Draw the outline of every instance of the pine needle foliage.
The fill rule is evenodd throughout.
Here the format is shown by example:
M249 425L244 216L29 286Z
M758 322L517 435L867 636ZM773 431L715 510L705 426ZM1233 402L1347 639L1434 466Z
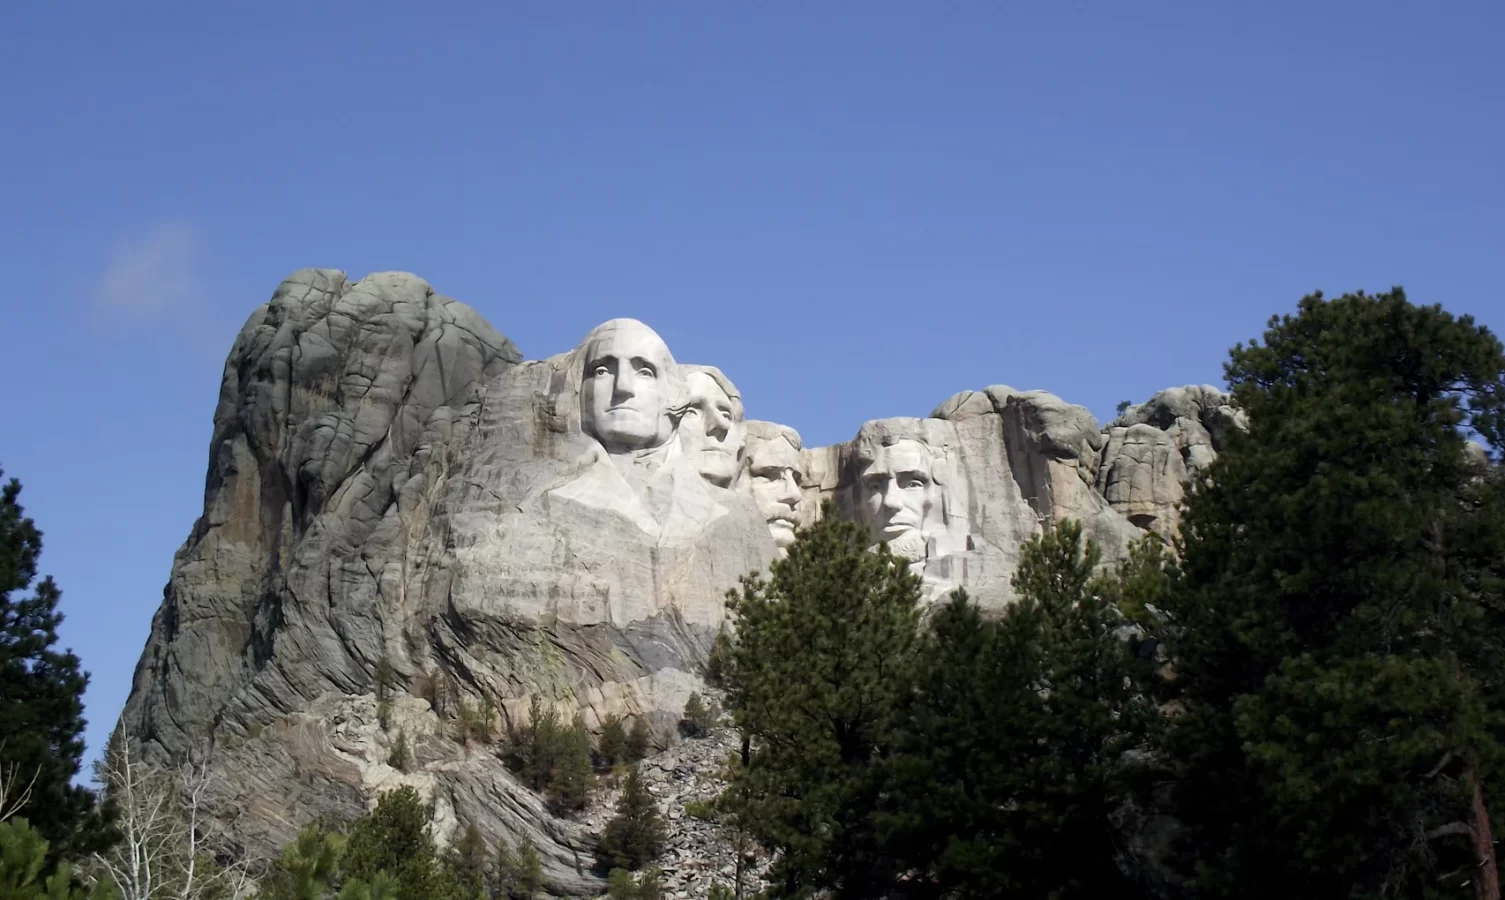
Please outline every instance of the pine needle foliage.
M737 727L752 738L754 748L740 785L724 794L742 825L758 840L780 852L773 873L775 895L794 896L819 888L839 891L841 896L863 896L884 879L872 818L881 782L878 763L892 740L895 718L909 678L918 643L920 583L906 563L882 546L872 553L866 528L842 521L829 504L818 523L801 534L784 559L773 562L768 579L750 575L729 598L738 637L732 654L739 688L729 700Z

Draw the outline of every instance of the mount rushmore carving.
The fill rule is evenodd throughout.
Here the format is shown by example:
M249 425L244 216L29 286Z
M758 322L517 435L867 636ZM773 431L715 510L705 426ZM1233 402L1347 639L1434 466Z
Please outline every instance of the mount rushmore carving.
M478 823L487 839L528 835L541 847L547 877L563 890L595 884L574 866L591 845L576 823L554 819L487 754L460 754L442 727L466 703L495 705L501 724L519 721L536 695L597 727L607 715L647 716L662 729L677 718L725 616L724 595L748 572L767 569L829 500L838 515L863 524L923 576L927 601L963 586L986 608L1007 604L1020 542L1066 518L1078 519L1112 560L1144 532L1171 533L1185 480L1210 461L1239 414L1210 386L1166 390L1102 428L1089 412L1046 393L998 386L956 394L927 416L868 421L848 443L810 449L788 425L745 419L743 399L727 375L710 365L681 364L650 326L619 318L593 328L573 350L531 362L477 314L408 273L381 273L353 282L334 270L302 270L247 320L227 359L211 440L204 511L178 552L121 720L124 735L150 755L176 759L211 748L221 812L248 848L270 851L317 814L358 814L385 785L411 782L434 800L442 829L460 821ZM386 764L398 729L413 743L417 766L401 773ZM392 672L391 696L378 702L377 668Z

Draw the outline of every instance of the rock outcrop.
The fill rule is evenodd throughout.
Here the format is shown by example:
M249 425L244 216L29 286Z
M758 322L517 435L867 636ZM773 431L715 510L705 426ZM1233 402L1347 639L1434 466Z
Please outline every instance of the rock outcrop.
M913 563L931 600L962 586L987 607L1008 604L1021 541L1067 518L1079 519L1112 561L1145 532L1172 534L1185 479L1208 464L1241 416L1210 386L1168 389L1103 428L1088 411L1047 393L996 386L954 395L927 417L868 421L848 444L808 449L787 425L744 421L741 394L718 368L678 363L658 335L634 319L603 323L571 351L531 362L472 310L405 273L381 273L353 282L334 270L294 273L246 323L227 360L211 443L204 511L177 555L120 726L147 755L170 759L206 753L218 773L216 806L249 853L270 855L314 817L358 815L388 784L411 783L433 800L441 838L460 822L475 822L488 839L528 837L539 847L553 892L587 894L601 886L590 870L590 821L557 820L507 773L491 748L455 739L454 718L494 708L493 733L523 720L535 696L595 728L605 716L646 717L661 735L670 734L724 617L723 597L743 573L766 568L826 501ZM399 733L413 748L414 765L401 772L388 764Z

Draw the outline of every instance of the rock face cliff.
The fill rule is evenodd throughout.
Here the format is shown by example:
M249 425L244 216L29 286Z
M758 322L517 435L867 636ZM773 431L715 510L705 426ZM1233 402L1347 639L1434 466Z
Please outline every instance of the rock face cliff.
M595 728L606 715L645 716L661 731L676 721L724 616L723 596L742 574L766 567L830 498L839 515L863 523L923 575L929 600L962 585L986 607L1007 604L1020 542L1066 518L1080 519L1112 560L1146 531L1170 535L1186 479L1208 464L1240 414L1211 386L1168 389L1103 428L1087 410L1046 393L996 386L951 396L928 417L869 421L848 444L808 449L788 426L744 421L738 389L714 366L679 364L653 330L631 319L603 323L573 350L533 362L474 312L409 274L382 272L353 283L337 270L300 270L248 319L227 359L211 440L204 510L176 558L120 723L124 736L158 759L205 755L218 773L216 807L249 852L269 855L315 816L358 816L385 786L409 782L434 800L441 838L459 822L476 822L487 838L527 836L538 843L552 890L564 894L594 891L587 825L550 816L538 798L515 782L489 748L456 742L451 722L464 710L495 709L494 731L521 721L535 695ZM412 745L415 763L402 773L386 764L399 732Z

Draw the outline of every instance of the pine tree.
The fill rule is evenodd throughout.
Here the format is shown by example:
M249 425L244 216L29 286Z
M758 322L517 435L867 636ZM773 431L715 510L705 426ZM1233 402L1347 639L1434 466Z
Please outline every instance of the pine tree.
M627 762L635 763L647 757L652 749L652 737L651 728L645 716L639 716L634 719L633 725L627 737L625 758Z
M78 856L104 848L114 838L108 826L108 810L97 810L92 792L74 785L84 750L83 694L89 680L72 651L56 651L57 629L63 618L57 607L62 594L49 575L36 582L33 594L25 594L36 579L43 537L18 501L21 484L13 478L0 489L0 769L31 785L28 801L17 812L47 842L54 855Z
M342 871L347 879L356 879L374 885L379 874L389 875L396 883L397 900L430 900L453 895L454 887L440 862L429 826L430 812L413 787L402 786L382 794L374 810L356 822L352 829L342 862Z
M52 866L48 864L49 842L23 818L13 818L0 823L0 898L7 900L114 900L117 896L102 885L91 890L75 886L71 862L64 861Z
M597 765L602 768L609 768L626 759L627 735L620 718L614 714L609 714L602 723L602 730L597 749Z
M401 900L400 886L395 879L383 872L379 872L368 882L358 879L347 881L343 886L338 896L339 900Z
M954 898L1085 898L1136 894L1116 866L1117 834L1111 816L1132 793L1134 772L1123 762L1125 751L1145 748L1156 711L1147 696L1149 668L1134 657L1132 646L1114 634L1127 621L1117 608L1125 573L1142 582L1149 580L1131 567L1109 577L1095 576L1098 548L1083 543L1079 524L1067 521L1024 545L1014 583L1020 598L998 621L986 621L961 590L935 614L925 635L887 771L884 811L880 815L889 851L916 880Z
M491 895L495 900L507 900L518 897L521 891L522 867L519 855L513 852L505 837L499 839L494 861Z
M543 888L542 863L537 849L530 839L521 842L518 854L517 872L513 896L514 900L532 900Z
M345 837L337 833L327 832L311 824L301 829L294 841L285 847L273 870L263 879L258 895L266 900L324 900L338 880L341 859L345 849Z
M452 874L451 879L456 886L460 900L484 900L491 875L490 870L491 859L480 831L474 823L469 823L459 839L449 849L446 862Z
M639 874L636 886L636 900L663 900L662 871L657 867L653 867Z
M714 725L719 711L715 709L714 704L709 705L703 700L698 692L692 692L687 701L681 719L681 729L687 736L697 738L706 736Z
M570 727L559 733L558 737L556 761L549 778L548 789L552 807L557 815L565 815L584 808L594 787L595 779L592 767L590 738L582 719L578 715Z
M616 809L616 815L606 825L597 852L601 864L608 869L618 868L635 871L658 856L667 837L663 819L636 766L633 766L625 782Z
M400 729L396 740L389 755L388 765L402 772L408 772L412 765L412 756L408 741L404 730Z
M763 843L781 851L773 869L776 893L784 897L827 887L844 896L871 896L890 874L878 855L872 817L881 784L878 762L887 749L918 641L920 579L883 546L871 553L865 528L842 521L828 504L816 526L800 533L784 559L773 562L769 580L750 576L730 599L738 636L733 657L739 685L731 700L736 725L756 743L737 790L725 793L743 827Z
M1187 498L1180 545L1182 576L1167 596L1179 706L1166 746L1184 777L1176 793L1200 892L1208 897L1498 897L1487 799L1500 789L1499 725L1502 711L1502 566L1505 520L1497 474L1470 461L1465 428L1482 438L1498 462L1505 428L1505 351L1488 330L1434 307L1414 307L1398 289L1386 295L1303 298L1296 315L1272 318L1262 343L1234 347L1225 371L1236 403L1248 414L1248 433L1236 433Z

